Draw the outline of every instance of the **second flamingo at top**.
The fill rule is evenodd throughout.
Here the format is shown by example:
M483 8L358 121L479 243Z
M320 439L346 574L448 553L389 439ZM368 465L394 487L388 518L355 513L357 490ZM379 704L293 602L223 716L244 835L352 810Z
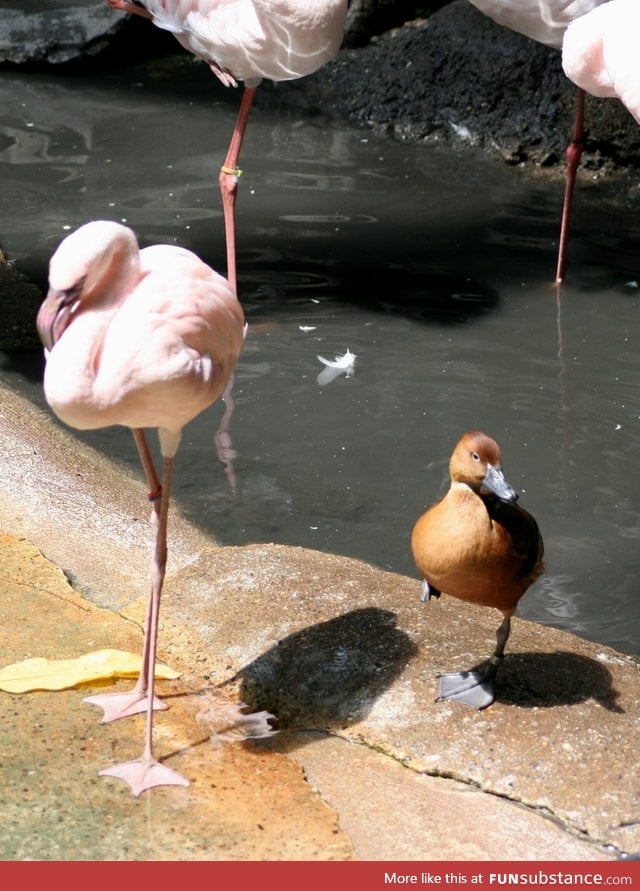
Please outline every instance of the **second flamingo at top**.
M235 217L239 157L256 90L263 78L278 81L293 80L313 73L336 55L342 44L348 0L141 0L140 4L127 0L105 0L110 6L151 19L156 26L172 33L182 46L209 65L212 71L225 86L237 86L238 81L244 81L243 97L230 143L219 177L225 225L227 260L227 276L233 288L237 288Z

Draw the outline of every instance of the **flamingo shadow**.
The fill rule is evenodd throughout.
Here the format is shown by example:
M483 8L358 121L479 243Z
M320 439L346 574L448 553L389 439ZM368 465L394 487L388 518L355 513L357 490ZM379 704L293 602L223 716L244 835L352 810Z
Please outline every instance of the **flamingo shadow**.
M397 628L395 612L376 608L362 608L305 628L286 637L237 673L235 680L240 680L240 698L252 709L265 709L275 715L280 729L321 728L341 727L362 720L368 713L377 698L388 688L419 650L405 632Z

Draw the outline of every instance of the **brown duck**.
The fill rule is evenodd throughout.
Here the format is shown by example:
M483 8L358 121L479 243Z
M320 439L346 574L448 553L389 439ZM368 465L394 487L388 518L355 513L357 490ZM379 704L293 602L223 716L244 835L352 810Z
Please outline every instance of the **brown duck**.
M535 519L515 502L519 496L503 477L500 447L491 437L479 431L466 432L456 446L450 460L451 485L446 495L419 518L412 532L411 547L415 563L424 580L421 600L439 597L441 592L467 602L498 609L504 618L497 631L497 644L494 653L484 665L477 669L440 675L440 699L454 699L482 709L494 701L493 683L510 633L510 620L521 597L543 571L543 542Z

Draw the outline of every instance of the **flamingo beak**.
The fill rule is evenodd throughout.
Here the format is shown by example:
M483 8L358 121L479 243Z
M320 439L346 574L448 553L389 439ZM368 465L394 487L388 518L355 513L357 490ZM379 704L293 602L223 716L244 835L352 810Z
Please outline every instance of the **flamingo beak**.
M518 495L505 479L501 468L488 464L486 473L482 483L483 487L500 499L502 501L508 503L513 503L517 501Z
M36 326L41 340L47 353L51 350L70 322L72 313L77 303L81 288L75 287L65 290L50 289L38 312L36 320Z

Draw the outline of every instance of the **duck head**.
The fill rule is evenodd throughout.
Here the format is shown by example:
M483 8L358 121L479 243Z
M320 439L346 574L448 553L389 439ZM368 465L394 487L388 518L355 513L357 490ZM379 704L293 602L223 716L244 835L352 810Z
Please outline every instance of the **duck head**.
M516 492L505 479L502 468L501 453L498 444L489 436L479 431L471 431L464 434L455 448L450 461L450 472L452 483L464 484L480 495L492 494L505 503L514 503L518 497Z

